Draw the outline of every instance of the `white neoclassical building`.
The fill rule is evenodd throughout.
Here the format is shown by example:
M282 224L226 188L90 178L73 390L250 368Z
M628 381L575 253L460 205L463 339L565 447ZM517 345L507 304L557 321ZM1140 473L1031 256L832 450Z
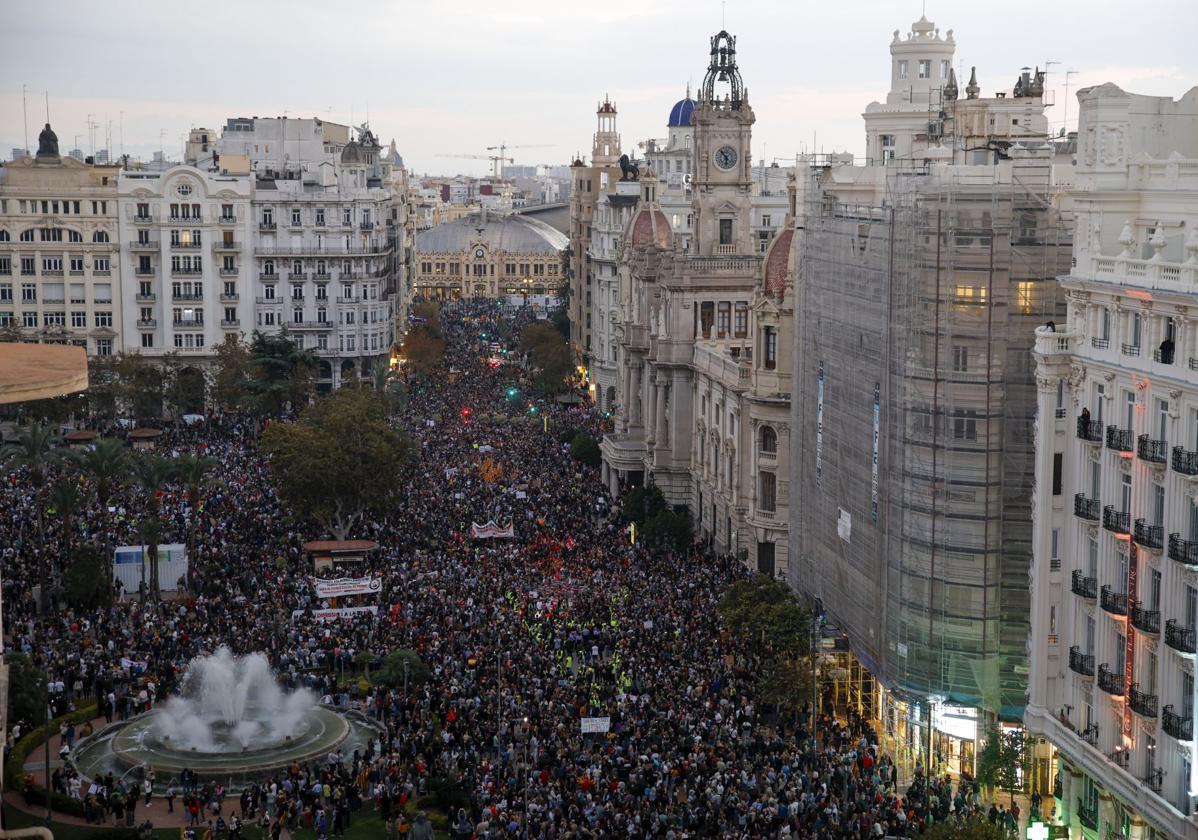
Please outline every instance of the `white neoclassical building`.
M0 329L17 328L25 340L74 343L85 347L90 356L106 356L118 351L121 322L117 211L117 166L96 166L59 155L56 137L48 123L41 133L37 156L23 156L0 168Z
M207 170L184 164L145 170L133 168L121 170L118 185L123 350L156 359L172 353L200 362L211 361L226 335L241 336L252 329L255 309L250 270L252 183L245 160L229 157L219 169Z
M1195 656L1198 619L1198 87L1179 99L1133 95L1109 84L1081 90L1072 270L1061 280L1069 302L1066 322L1036 331L1037 406L1028 728L1055 744L1061 760L1058 811L1070 837L1196 838Z

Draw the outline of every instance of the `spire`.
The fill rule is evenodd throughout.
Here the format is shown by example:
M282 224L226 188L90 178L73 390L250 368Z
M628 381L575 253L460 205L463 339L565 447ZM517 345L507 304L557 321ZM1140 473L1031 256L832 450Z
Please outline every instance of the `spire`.
M958 97L958 87L954 69L950 65L948 80L943 90L943 99L946 101L955 101Z
M976 66L971 67L971 77L965 89L966 93L968 99L977 99L980 92L980 87L978 84L976 76Z

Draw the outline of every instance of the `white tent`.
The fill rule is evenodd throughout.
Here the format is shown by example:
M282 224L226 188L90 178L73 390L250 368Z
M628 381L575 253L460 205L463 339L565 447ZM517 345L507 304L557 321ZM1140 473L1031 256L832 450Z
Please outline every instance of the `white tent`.
M145 579L148 585L150 577L149 562L145 546L120 546L114 550L114 576L122 585L127 593L136 594L143 579L143 566L145 566ZM159 585L163 591L170 592L177 591L179 578L185 578L188 570L188 561L183 543L161 544L157 547Z

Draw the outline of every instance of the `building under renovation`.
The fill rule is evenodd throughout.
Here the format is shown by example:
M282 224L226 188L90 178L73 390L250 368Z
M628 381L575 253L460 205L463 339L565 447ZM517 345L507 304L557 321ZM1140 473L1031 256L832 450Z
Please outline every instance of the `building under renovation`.
M876 110L888 127L877 142L905 151L859 166L838 162L814 166L797 236L800 258L795 285L795 397L792 401L790 582L818 600L827 618L846 634L851 650L838 681L838 696L879 721L885 747L908 773L918 756L935 769L972 772L983 719L1019 720L1026 686L1035 390L1031 353L1035 329L1064 312L1056 277L1069 267L1069 224L1057 205L1052 145L1045 140L1041 76L1023 73L1011 98L981 99L975 80L958 101L950 41L921 20L907 38L892 43L892 83L907 99ZM946 62L940 84L926 79L923 97L912 95L909 76L934 77L942 59ZM899 113L906 108L909 137L899 138ZM994 137L975 137L979 127L993 126Z

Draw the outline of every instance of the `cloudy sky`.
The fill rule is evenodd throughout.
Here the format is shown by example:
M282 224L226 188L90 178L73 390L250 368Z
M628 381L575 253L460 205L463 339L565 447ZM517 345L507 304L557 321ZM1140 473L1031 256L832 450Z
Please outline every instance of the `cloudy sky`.
M95 148L104 148L110 124L113 150L129 154L147 157L160 147L177 159L186 130L194 126L219 128L229 116L316 116L370 124L385 143L394 136L409 167L418 172L484 172L487 162L439 157L444 154L485 154L489 144L544 144L548 147L511 151L517 163L564 162L589 148L596 102L607 93L617 104L624 147L663 134L669 107L704 76L709 37L725 25L736 37L740 64L755 112L754 159L788 158L809 148L863 152L862 110L868 102L883 98L889 83L888 45L895 28L905 33L921 13L921 0L846 0L816 3L809 0L407 0L211 0L207 3L57 0L51 4L22 3L9 9L0 32L0 156L24 142L22 87L27 86L29 142L35 146L49 92L50 117L63 148L91 151L89 120L97 124ZM1020 67L1051 61L1049 83L1057 98L1049 118L1058 129L1065 116L1064 70L1072 70L1068 122L1075 125L1077 87L1111 81L1138 93L1179 96L1198 82L1198 54L1188 41L1198 26L1194 0L1140 0L1131 7L1108 0L1067 0L1017 4L927 0L928 19L956 34L958 68L976 65L984 95L1011 88Z

